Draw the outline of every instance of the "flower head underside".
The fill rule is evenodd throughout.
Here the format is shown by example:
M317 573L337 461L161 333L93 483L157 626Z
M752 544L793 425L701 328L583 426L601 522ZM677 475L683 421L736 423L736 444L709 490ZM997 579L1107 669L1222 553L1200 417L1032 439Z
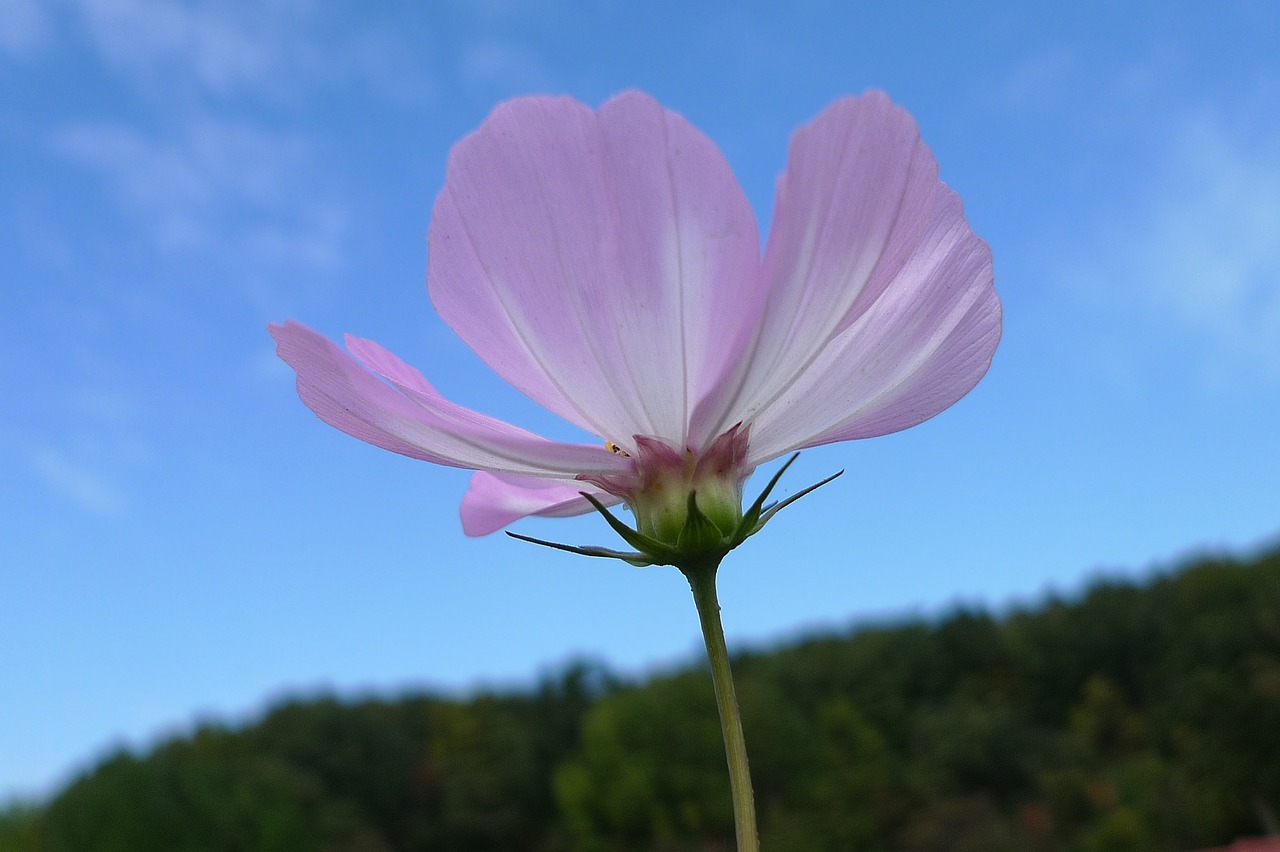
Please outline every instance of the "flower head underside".
M1001 334L1001 306L994 290L989 248L969 229L958 196L938 179L936 163L909 115L878 92L838 101L794 135L763 257L755 217L719 150L684 119L639 92L627 92L593 110L569 98L525 97L501 105L452 151L429 231L428 291L441 317L499 375L542 406L601 438L598 444L557 443L447 401L418 372L372 341L347 337L347 351L297 322L272 327L279 355L296 370L299 396L322 420L362 440L414 458L477 471L462 503L463 530L474 536L493 532L527 515L566 516L624 503L635 513L635 534L660 543L732 541L747 534L742 486L758 465L806 447L891 433L930 418L964 396L986 372Z

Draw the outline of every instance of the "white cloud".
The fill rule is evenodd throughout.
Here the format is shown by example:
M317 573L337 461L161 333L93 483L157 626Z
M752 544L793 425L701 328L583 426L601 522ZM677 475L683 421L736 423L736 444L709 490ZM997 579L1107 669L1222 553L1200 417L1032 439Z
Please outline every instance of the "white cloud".
M347 224L346 214L337 205L319 205L300 211L295 221L256 229L246 237L246 243L258 257L278 265L294 265L315 271L327 273L336 271L341 263L343 237Z
M96 55L107 65L142 90L159 94L191 86L220 100L247 95L277 101L300 101L335 87L363 86L370 93L398 103L419 104L435 95L433 80L424 65L420 45L410 45L404 34L369 16L366 8L317 3L312 0L263 0L259 2L215 2L188 0L73 0L74 19Z
M135 398L118 387L104 386L100 384L88 384L67 391L62 403L68 413L80 422L90 421L108 426L128 426L138 421L140 406Z
M997 102L1004 106L1019 109L1026 109L1034 106L1058 103L1062 92L1070 87L1078 66L1074 52L1064 47L1055 47L1029 57L1014 67L998 85L994 94Z
M155 207L206 207L230 201L266 206L285 199L287 182L305 157L306 147L299 137L266 130L244 122L218 119L205 115L189 120L174 132L149 132L121 123L80 124L65 128L54 136L56 150L103 173L122 194L139 205Z
M1138 252L1131 267L1149 304L1225 351L1251 360L1272 377L1280 378L1280 133L1269 132L1254 140L1240 138L1216 121L1201 118L1184 128L1167 172L1161 178L1136 235Z
M509 24L517 21L532 12L546 13L548 6L555 5L545 0L458 0L451 4L463 14L486 25Z
M466 47L461 56L461 75L465 85L474 90L499 92L503 95L541 91L549 91L554 89L553 77L545 62L531 50L515 43L496 41L486 41L472 44Z
M0 5L0 52L19 58L24 58L34 55L47 42L49 27L47 9L41 4L41 0L4 0Z
M275 387L286 386L295 374L291 368L281 359L277 356L274 345L264 345L250 357L246 363L245 374L250 381Z
M346 70L334 69L337 76L366 80L372 89L390 102L419 109L436 101L439 96L439 89L433 77L424 70L424 58L427 52L422 43L413 43L401 34L384 27L371 26L355 34L345 46Z
M73 503L85 511L96 515L113 516L123 513L126 507L124 496L116 487L99 474L69 458L64 454L49 448L37 448L28 453L28 460L37 474L53 492Z
M237 121L198 115L170 131L149 131L119 123L78 124L64 128L53 135L52 144L56 152L101 176L119 205L140 218L157 246L171 252L215 250L226 257L292 265L311 272L329 273L339 265L346 219L339 205L325 196L309 145L300 137Z
M169 213L176 207L200 206L208 202L214 176L207 173L187 143L150 138L138 129L121 124L74 124L58 131L52 139L55 151L101 174L122 198L137 206L165 208Z
M1246 129L1206 113L1175 124L1167 154L1158 160L1132 209L1113 211L1102 232L1095 235L1095 244L1085 248L1072 276L1082 296L1137 311L1137 315L1188 344L1187 354L1201 371L1200 378L1214 385L1263 382L1274 383L1280 378L1280 126Z
M227 4L185 3L174 0L79 0L78 9L90 42L111 66L151 80L176 74L193 76L204 88L223 96L237 89L273 87L295 75L291 72L315 62L307 47L309 40L288 38L290 32L301 32L310 22L310 7L296 3Z

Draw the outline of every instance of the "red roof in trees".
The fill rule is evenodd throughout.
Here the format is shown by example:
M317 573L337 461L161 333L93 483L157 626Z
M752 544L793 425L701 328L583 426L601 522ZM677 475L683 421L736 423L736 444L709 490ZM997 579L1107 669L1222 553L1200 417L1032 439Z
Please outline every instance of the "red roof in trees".
M1201 852L1280 852L1280 836L1269 837L1247 838L1238 839L1228 846L1211 849L1201 850Z

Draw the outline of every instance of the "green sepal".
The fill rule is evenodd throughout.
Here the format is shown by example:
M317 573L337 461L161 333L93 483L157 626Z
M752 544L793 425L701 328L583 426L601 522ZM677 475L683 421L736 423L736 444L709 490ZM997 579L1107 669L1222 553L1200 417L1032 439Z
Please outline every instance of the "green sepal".
M638 552L619 551L597 546L574 546L535 538L508 531L508 535L519 540L585 556L617 559L637 567L656 565L673 565L684 571L692 568L718 565L723 556L760 530L782 509L842 475L842 470L776 503L766 505L767 499L785 472L800 455L795 452L776 472L733 530L727 535L710 520L697 504L696 490L688 494L685 522L673 546L629 527L615 516L594 496L586 492L579 492L605 520L615 532Z
M611 513L597 498L586 492L579 493L604 517L614 531L618 533L626 542L638 551L650 557L659 557L678 556L678 550L658 540L643 534L629 527ZM663 562L661 558L652 558L653 563Z
M785 472L799 456L798 452L791 455L771 478L765 487L744 515L733 535L733 539L735 547L752 534L758 527L759 520L766 500Z
M545 540L507 531L507 535L516 539L535 544L581 555L593 557L618 559L636 567L648 567L656 564L642 554L611 550L607 548L595 546L574 546Z
M712 552L720 550L722 555L730 548L725 548L725 535L702 511L697 504L695 491L691 491L688 496L685 523L678 537L676 548L683 554Z
M760 516L755 526L747 531L743 537L744 540L757 532L782 509L819 488L831 482L843 474L843 469L828 477L799 491L793 495L767 508Z

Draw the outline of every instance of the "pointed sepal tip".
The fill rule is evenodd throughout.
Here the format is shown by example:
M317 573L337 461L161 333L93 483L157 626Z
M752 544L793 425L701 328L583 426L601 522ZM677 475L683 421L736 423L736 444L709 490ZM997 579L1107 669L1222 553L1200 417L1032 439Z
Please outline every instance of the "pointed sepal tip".
M735 528L727 533L716 526L699 507L696 490L689 491L684 524L673 545L659 540L630 527L610 512L596 497L584 491L582 495L621 538L634 548L635 552L619 551L597 546L578 546L548 541L508 531L509 536L527 542L590 557L618 559L634 566L671 565L681 569L718 563L729 552L757 533L784 508L842 475L842 470L778 502L766 505L767 500L785 472L800 455L795 452L774 474L756 499L742 516Z

